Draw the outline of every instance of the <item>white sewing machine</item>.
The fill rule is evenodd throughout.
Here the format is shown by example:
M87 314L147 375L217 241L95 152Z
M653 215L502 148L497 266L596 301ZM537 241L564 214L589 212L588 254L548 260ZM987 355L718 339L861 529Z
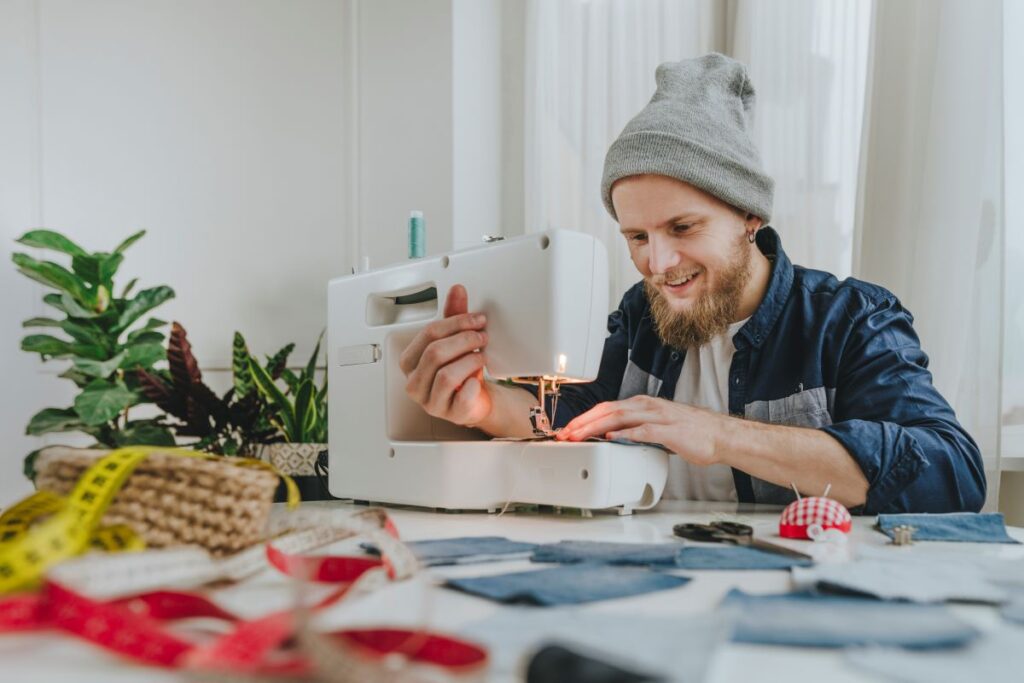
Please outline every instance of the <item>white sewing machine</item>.
M608 307L606 250L598 240L582 233L559 230L507 240L332 280L328 285L329 485L332 494L342 498L435 508L495 511L508 504L539 504L590 509L620 508L620 513L651 507L660 499L667 477L668 454L654 447L603 442L502 441L430 416L405 394L406 379L397 363L403 349L425 325L443 316L443 301L451 285L462 284L468 290L470 311L487 314L489 376L494 379L517 378L557 390L558 383L593 380L597 374L604 342Z

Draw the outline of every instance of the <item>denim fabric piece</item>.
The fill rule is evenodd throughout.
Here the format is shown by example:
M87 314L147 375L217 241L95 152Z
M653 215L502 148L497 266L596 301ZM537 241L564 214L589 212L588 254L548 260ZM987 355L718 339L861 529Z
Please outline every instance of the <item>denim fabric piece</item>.
M671 568L676 566L677 558L683 547L676 543L647 544L643 543L616 543L585 541L562 541L558 543L537 546L530 561L569 564L588 562L598 564L663 567Z
M540 609L525 607L505 607L495 610L483 619L467 623L460 628L460 634L487 647L490 657L488 681L523 681L523 660L544 644L555 642L626 668L650 672L673 682L698 683L704 680L719 647L728 641L732 623L722 614L645 616L635 610L610 613L594 612L592 606Z
M679 587L687 583L691 579L657 572L642 568L585 564L472 578L449 579L445 585L458 590L503 603L518 603L543 606L575 604L632 596Z
M1012 601L1002 608L1001 613L1004 619L1024 626L1024 599L1020 599Z
M796 567L808 567L813 565L813 560L795 558L747 547L733 546L710 547L706 546L686 546L678 556L676 566L683 569L694 570L785 570Z
M1001 604L1008 599L1007 591L993 584L979 568L964 563L936 564L905 556L886 559L860 559L852 562L820 564L812 568L795 568L792 575L794 587L798 589L817 589L823 592L834 592L865 595L884 600L904 600L923 603L952 601L994 604Z
M908 525L914 527L913 541L944 541L1017 544L1021 543L1009 536L1006 530L1003 515L999 513L947 513L943 514L878 514L878 528L887 535L893 537L893 526Z
M461 537L431 540L415 541L407 544L420 562L426 566L439 566L480 563L528 558L537 546L531 543L518 542L502 537ZM378 549L371 544L362 544L363 550L379 555Z
M984 681L988 683L1018 683L1022 678L1020 668L1021 653L1024 649L1024 628L1007 627L984 635L965 647L942 652L917 652L876 647L851 650L844 654L847 663L882 680L899 681L903 683L961 683L965 681Z
M963 622L942 605L876 601L872 599L817 595L808 592L771 595L749 595L734 589L724 599L722 605L738 614L733 638L735 642L777 645L819 647L840 647L872 645L926 649L956 647L971 641L980 634L975 628Z

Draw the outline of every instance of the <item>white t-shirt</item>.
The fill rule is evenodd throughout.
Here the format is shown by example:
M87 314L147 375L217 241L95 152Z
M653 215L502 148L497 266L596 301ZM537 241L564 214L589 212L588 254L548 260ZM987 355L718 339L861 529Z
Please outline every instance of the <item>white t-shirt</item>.
M728 414L728 379L735 348L732 338L748 320L744 320L732 324L726 332L711 339L708 343L697 348L688 349L675 391L674 401ZM709 501L738 501L731 468L723 464L704 466L690 464L677 455L670 457L668 479L664 494L664 498Z

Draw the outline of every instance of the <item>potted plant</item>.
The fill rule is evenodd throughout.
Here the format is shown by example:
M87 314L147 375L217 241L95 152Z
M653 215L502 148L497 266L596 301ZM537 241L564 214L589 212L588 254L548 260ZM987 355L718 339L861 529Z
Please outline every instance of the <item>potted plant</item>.
M194 440L189 446L217 454L255 457L269 462L296 481L305 500L330 497L315 468L319 453L326 447L326 384L317 388L313 379L320 343L305 369L297 375L285 366L295 344L288 344L261 364L251 355L242 334L235 332L232 353L233 386L222 396L217 396L205 383L183 326L173 322L167 350L169 370L165 372L140 370L139 383L146 396L177 421L171 425L178 436ZM284 490L279 488L278 498L283 500ZM277 382L284 382L285 388L278 387Z
M284 437L284 442L263 443L257 451L258 457L271 463L281 471L292 476L299 485L304 499L328 499L332 497L327 489L326 474L327 430L327 379L325 375L321 384L317 386L315 374L323 335L322 333L306 365L298 375L285 367L279 378L287 385L284 391L276 384L276 378L250 356L248 363L252 380L266 402L268 409L268 418Z
M276 427L267 419L265 402L249 378L249 356L242 336L236 332L233 346L234 368L233 386L221 397L206 385L183 326L176 322L172 326L167 348L168 370L164 372L140 369L137 374L141 391L170 417L175 419L170 423L176 435L189 441L189 447L221 455L255 456L256 445L282 439ZM267 360L266 371L277 377L284 369L284 362L291 349L291 344Z
M28 232L16 241L24 246L48 250L70 258L70 268L50 260L40 260L26 253L15 253L11 258L21 273L53 290L42 298L54 311L54 317L37 317L24 321L23 327L49 330L24 337L21 350L39 354L43 361L66 360L68 367L60 376L74 382L80 391L69 408L45 408L32 416L25 433L35 436L60 432L82 432L94 438L98 445L113 448L129 445L174 445L173 435L161 418L132 419L131 408L147 400L136 379L136 370L152 371L153 365L165 359L164 334L158 330L167 323L154 317L139 325L145 314L175 296L171 287L159 286L132 293L138 280L133 279L116 295L114 279L123 260L125 250L146 234L138 231L119 244L112 252L89 252L58 232L41 229ZM25 459L25 474L32 479L36 450Z

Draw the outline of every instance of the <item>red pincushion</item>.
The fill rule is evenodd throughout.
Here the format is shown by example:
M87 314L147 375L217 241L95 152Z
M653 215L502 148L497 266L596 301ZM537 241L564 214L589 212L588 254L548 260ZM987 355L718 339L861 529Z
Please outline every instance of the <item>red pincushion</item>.
M848 510L843 505L832 499L821 497L806 497L792 503L786 507L780 518L779 531L780 536L788 538L808 539L808 528L813 525L819 525L822 530L835 529L845 533L851 531L852 519Z

